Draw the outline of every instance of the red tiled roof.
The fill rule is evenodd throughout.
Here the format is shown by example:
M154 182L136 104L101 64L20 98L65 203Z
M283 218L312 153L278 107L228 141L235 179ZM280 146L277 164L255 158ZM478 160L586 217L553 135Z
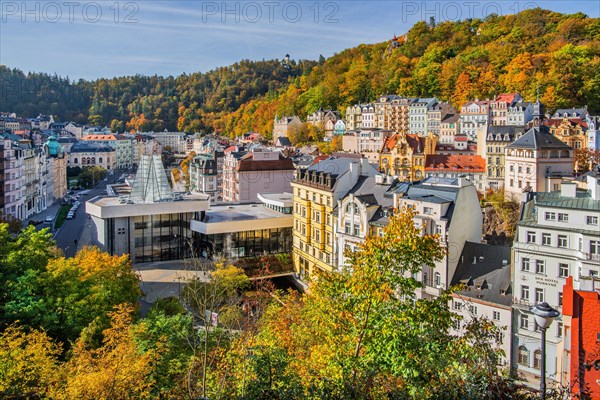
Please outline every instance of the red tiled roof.
M481 173L485 172L485 161L481 156L473 155L427 155L425 162L425 171L451 171L456 172Z
M384 153L388 152L395 147L396 144L398 139L398 134L395 134L386 138L385 138L383 146L381 152Z
M425 146L426 138L418 135L416 134L408 134L407 133L406 138L408 144L412 149L414 154L421 154L424 152Z
M225 154L237 151L237 147L232 145L232 146L227 147L224 151Z
M564 120L562 119L564 118L550 118L552 119L547 119L543 121L543 124L547 126L558 126L562 124ZM568 122L573 126L578 125L584 128L587 128L587 121L583 120L580 118L567 118Z
M497 103L502 102L504 102L508 104L511 104L514 100L517 94L518 93L509 93L505 94L501 94L497 96L496 101Z

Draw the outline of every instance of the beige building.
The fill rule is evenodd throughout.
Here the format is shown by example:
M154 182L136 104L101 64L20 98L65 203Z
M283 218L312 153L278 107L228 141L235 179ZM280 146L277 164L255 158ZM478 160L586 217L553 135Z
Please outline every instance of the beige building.
M345 152L364 155L371 163L379 163L379 154L387 138L393 135L393 131L389 130L384 130L376 128L366 128L361 130L351 131L342 136L342 150Z
M302 122L299 117L295 116L284 116L280 118L275 115L273 131L272 134L272 140L274 144L279 137L287 137L291 129L300 129L302 125Z
M116 153L115 149L108 145L82 141L73 145L70 150L68 162L68 167L83 167L98 166L108 170L112 170L116 169Z

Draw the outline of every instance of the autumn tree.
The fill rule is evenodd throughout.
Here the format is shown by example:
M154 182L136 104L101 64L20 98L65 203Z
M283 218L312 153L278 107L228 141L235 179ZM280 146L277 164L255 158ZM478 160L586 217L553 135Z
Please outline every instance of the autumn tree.
M60 346L54 343L51 338L42 331L35 330L27 331L17 326L11 325L0 335L0 397L7 399L40 398L45 397L49 388L56 380L56 374L59 366L58 359L61 352Z

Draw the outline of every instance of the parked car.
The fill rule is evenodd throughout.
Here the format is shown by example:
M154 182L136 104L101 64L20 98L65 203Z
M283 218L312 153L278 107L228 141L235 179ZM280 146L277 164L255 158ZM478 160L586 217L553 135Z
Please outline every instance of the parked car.
M66 219L71 220L69 219L73 219L74 215L73 213L69 212L66 217Z
M47 216L45 220L45 222L52 222L54 219L55 218L51 216Z

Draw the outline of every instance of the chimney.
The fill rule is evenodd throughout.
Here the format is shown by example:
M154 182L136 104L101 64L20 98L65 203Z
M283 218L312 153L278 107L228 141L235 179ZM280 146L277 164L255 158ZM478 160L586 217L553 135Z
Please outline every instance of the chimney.
M561 182L561 197L570 198L575 198L576 196L576 191L577 185L573 182L563 182L565 181Z

